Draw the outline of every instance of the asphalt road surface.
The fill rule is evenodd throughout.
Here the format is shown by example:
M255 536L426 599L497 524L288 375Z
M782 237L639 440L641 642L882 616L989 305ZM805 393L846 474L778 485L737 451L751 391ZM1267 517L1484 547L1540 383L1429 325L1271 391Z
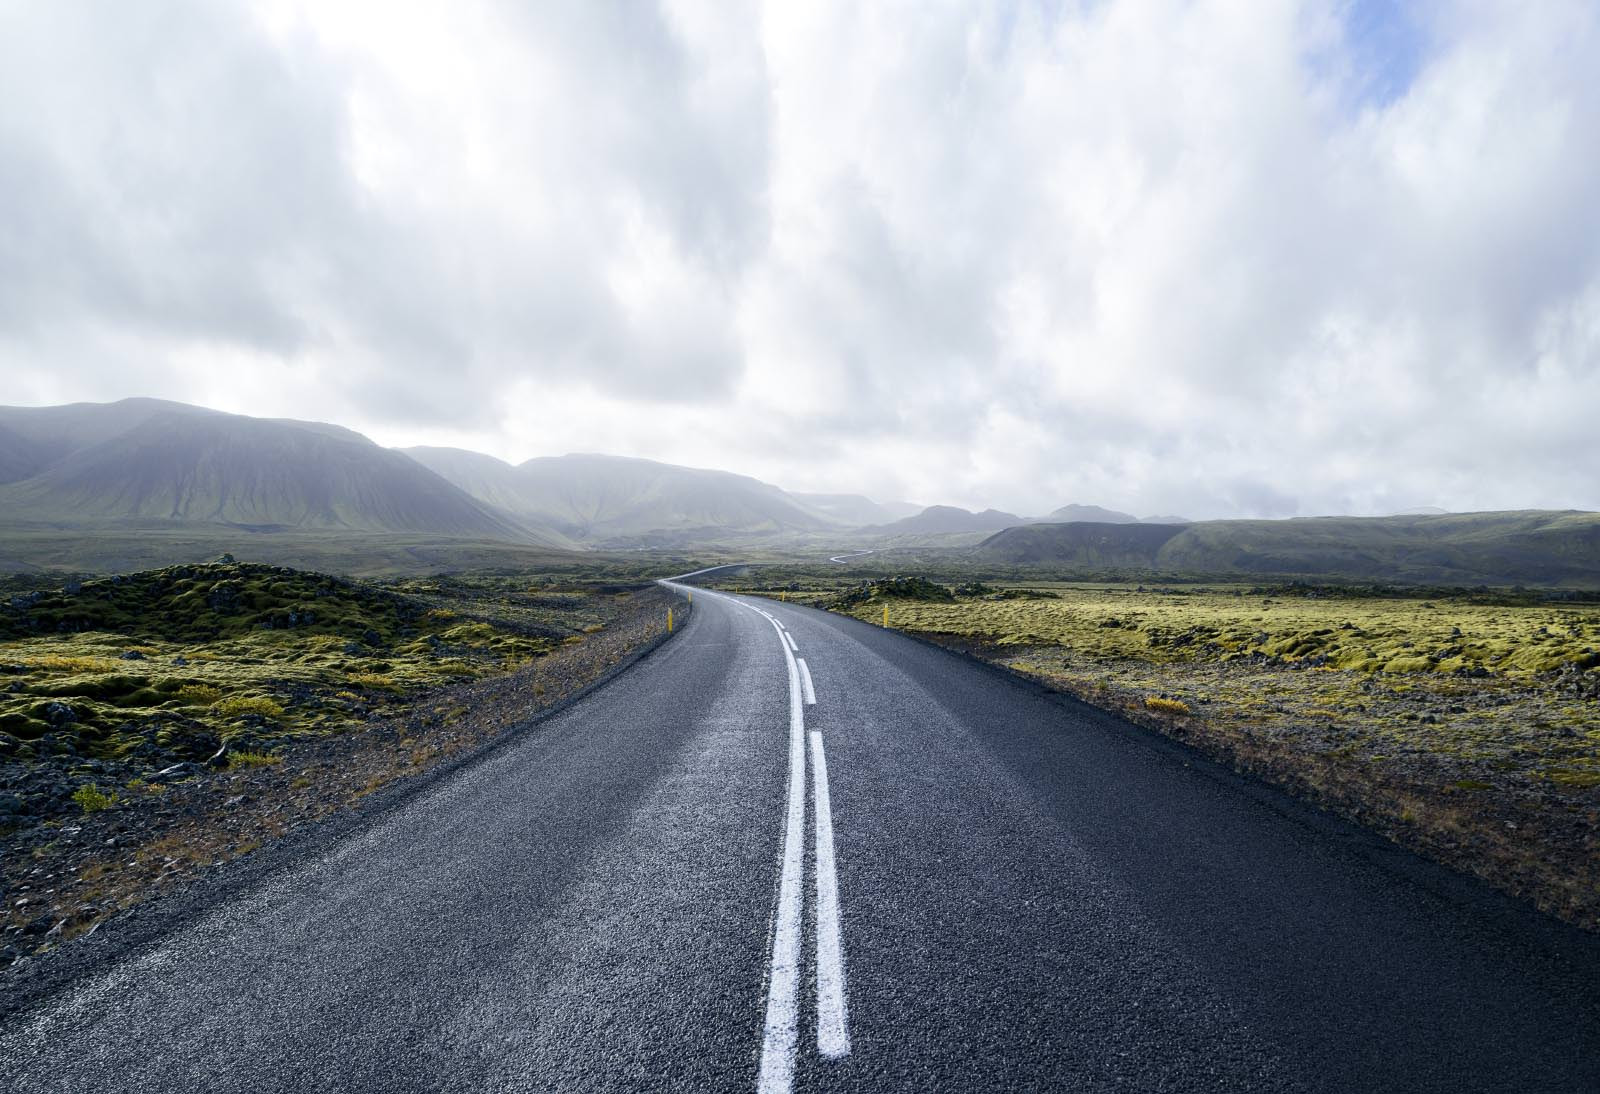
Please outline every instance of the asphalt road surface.
M0 1088L29 1091L1034 1090L1600 1091L1600 945L1120 721L889 631L803 608L699 592L691 622L671 641L601 691L416 796L318 858L288 869L9 1024L0 1036Z

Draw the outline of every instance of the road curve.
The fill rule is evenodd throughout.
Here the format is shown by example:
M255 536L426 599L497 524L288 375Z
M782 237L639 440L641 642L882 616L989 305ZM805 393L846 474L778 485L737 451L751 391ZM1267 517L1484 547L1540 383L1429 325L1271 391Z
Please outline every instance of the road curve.
M1115 719L881 628L799 607L696 591L694 616L673 640L600 691L428 789L326 852L215 908L152 948L126 958L0 1030L0 1089L22 1091L939 1090L1516 1091L1600 1089L1600 943Z

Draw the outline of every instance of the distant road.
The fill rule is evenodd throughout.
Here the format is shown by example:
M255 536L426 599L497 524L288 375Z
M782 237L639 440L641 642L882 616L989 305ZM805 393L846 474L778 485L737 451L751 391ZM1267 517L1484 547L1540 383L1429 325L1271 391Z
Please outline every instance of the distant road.
M854 558L877 553L875 549L868 549L844 554L838 556L830 557L829 561L835 563L842 563Z
M695 591L693 616L674 639L612 683L512 744L430 787L329 852L228 903L0 1032L0 1089L22 1091L444 1091L541 1090L1600 1091L1600 944L1117 720L892 632L797 606Z

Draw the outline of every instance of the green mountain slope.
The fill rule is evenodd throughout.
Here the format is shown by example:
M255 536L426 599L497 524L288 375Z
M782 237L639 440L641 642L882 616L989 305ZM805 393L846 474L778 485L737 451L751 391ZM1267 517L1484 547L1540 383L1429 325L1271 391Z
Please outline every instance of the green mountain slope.
M560 537L540 537L399 453L384 449L357 433L326 424L251 418L154 400L129 400L122 403L40 408L4 408L0 423L17 442L23 460L44 465L36 474L0 486L0 517L9 522L91 525L154 521L181 524L231 525L260 530L339 530L413 533L551 543Z
M1188 525L1039 525L1005 530L984 541L973 553L993 562L1089 569L1110 567L1184 573L1336 577L1363 580L1482 584L1600 585L1600 513L1521 511L1513 512L1356 518L1212 521Z
M975 550L975 554L989 561L1020 565L1048 565L1089 570L1118 569L1156 569L1160 550L1184 529L1180 526L1076 521L1069 523L1037 524L1008 528L984 540Z

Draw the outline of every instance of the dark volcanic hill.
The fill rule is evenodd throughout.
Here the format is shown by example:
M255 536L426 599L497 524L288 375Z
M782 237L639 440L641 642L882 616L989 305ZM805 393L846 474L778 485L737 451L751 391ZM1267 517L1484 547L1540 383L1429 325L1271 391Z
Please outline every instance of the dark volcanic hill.
M996 562L1086 570L1111 568L1199 574L1329 577L1371 581L1506 585L1511 583L1600 586L1600 514L1572 511L1511 512L1359 518L1343 517L1214 521L1185 525L1044 524L1008 529L988 538L975 549L976 556Z
M731 537L825 530L838 525L776 487L749 477L726 472L683 467L643 459L587 454L534 458L514 467L489 457L454 449L416 448L405 452L473 495L499 506L518 518L545 523L575 540L609 546L658 546Z
M353 431L319 423L251 418L157 400L135 399L114 403L32 408L0 408L0 468L15 476L0 487L0 513L8 521L78 524L142 522L225 525L261 530L338 530L411 533L555 543L557 538L537 535L400 453L385 449Z

